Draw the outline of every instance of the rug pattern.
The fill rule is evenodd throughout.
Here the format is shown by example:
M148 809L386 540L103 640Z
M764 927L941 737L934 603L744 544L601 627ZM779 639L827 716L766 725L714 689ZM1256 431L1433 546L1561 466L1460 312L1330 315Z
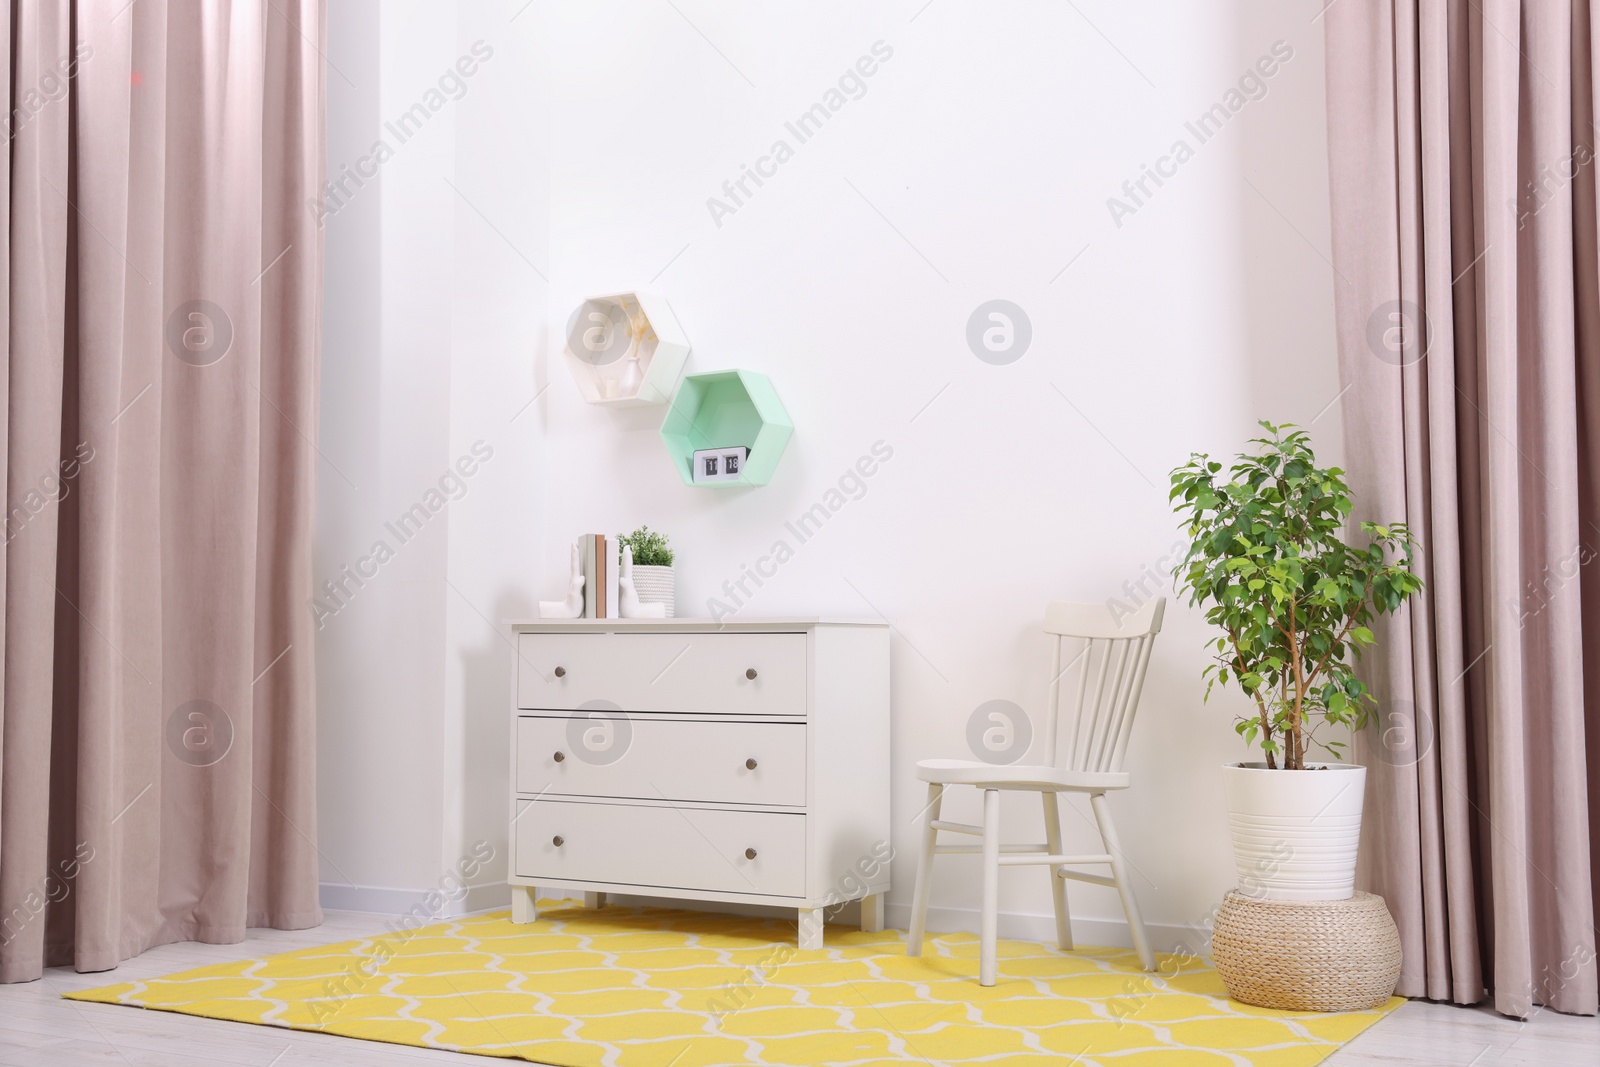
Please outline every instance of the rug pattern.
M676 910L609 907L598 912L556 905L531 926L513 925L502 912L414 929L67 994L78 999L572 1067L726 1067L732 1065L984 1064L988 1067L1059 1067L1065 1062L1133 1067L1310 1067L1404 1002L1398 997L1375 1011L1327 1015L1252 1008L1229 1000L1216 973L1193 957L1162 957L1156 975L1145 974L1126 950L1081 948L1070 953L1023 941L1000 942L1000 983L988 989L977 985L977 938L963 933L931 937L921 959L904 956L904 934L829 928L823 950L795 950L792 923Z

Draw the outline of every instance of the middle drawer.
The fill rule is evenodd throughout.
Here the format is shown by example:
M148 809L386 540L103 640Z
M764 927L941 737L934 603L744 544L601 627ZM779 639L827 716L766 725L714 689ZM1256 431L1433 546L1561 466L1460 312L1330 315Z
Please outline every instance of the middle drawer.
M518 718L515 789L519 793L793 806L806 804L806 726L802 724L665 720L650 718L522 717Z

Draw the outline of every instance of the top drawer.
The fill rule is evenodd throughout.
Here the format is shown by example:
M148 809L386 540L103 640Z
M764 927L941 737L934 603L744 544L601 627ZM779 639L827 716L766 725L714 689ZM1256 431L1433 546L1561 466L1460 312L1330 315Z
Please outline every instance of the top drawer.
M518 635L518 707L524 709L579 710L606 702L628 712L684 712L805 716L807 705L807 639L804 633L523 633Z

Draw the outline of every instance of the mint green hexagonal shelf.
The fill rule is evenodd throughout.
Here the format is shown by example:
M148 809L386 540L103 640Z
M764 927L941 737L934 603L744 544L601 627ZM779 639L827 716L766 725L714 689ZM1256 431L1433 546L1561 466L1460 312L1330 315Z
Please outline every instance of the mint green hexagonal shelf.
M745 369L688 375L682 378L659 432L684 484L715 488L768 484L794 428L768 377ZM745 446L749 452L739 479L710 483L695 483L691 461L696 450Z

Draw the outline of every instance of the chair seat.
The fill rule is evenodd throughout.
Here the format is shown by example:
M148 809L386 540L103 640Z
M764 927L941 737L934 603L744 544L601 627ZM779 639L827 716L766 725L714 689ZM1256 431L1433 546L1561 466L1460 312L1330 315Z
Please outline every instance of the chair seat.
M1124 772L1081 772L1040 765L995 765L978 761L936 759L920 761L917 765L917 778L922 781L947 785L967 785L989 789L1010 789L1054 792L1077 791L1094 793L1128 788L1130 776Z

